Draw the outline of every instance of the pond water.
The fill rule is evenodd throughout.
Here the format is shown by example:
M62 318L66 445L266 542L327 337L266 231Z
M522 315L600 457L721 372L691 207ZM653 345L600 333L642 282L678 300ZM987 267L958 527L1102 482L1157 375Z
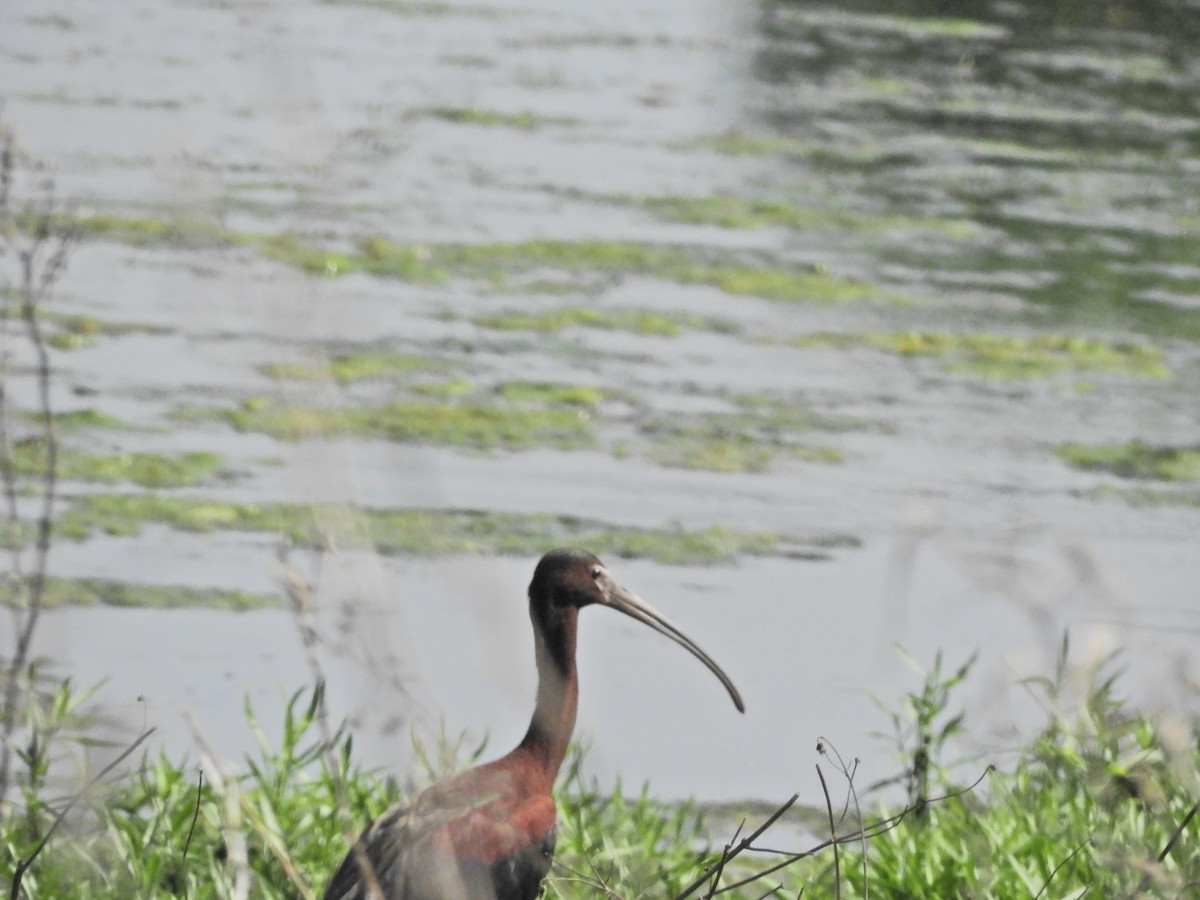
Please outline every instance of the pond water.
M1051 672L1065 627L1080 667L1123 647L1128 691L1154 710L1196 709L1200 507L1200 29L1193 4L1180 2L590 3L537 0L260 2L46 0L0 8L0 70L5 120L93 233L74 253L53 308L108 324L55 361L58 407L98 409L128 424L69 438L91 453L218 453L234 479L154 491L184 501L574 516L612 531L725 529L783 536L771 549L671 565L655 553L604 553L615 575L673 618L729 671L747 700L743 718L696 661L619 616L583 616L580 725L594 775L708 801L821 795L812 771L819 736L862 761L861 784L894 772L884 704L920 684L893 645L928 667L940 647L954 665L979 648L979 670L963 692L973 748L1002 749L1040 716L1018 678ZM526 726L535 678L523 594L539 549L480 533L476 546L377 554L363 549L370 521L324 514L337 551L292 562L319 573L323 658L337 715L350 717L367 762L406 770L410 729L490 736L494 750L515 743ZM254 746L240 710L248 695L270 733L286 696L311 680L296 626L287 612L89 607L57 610L44 618L38 648L84 684L107 678L99 696L127 732L154 723L171 753L194 752L184 713L231 759ZM178 529L163 514L126 533L56 545L53 575L271 594L279 579L271 528ZM558 416L530 439L412 423L435 405ZM1170 478L1122 467L1073 468L1063 447L1133 443L1182 454ZM378 410L408 402L400 422L342 418L319 439L292 441L287 408ZM329 364L371 351L392 359L368 378L338 377ZM67 482L68 509L89 495L146 492ZM547 384L587 389L562 399Z

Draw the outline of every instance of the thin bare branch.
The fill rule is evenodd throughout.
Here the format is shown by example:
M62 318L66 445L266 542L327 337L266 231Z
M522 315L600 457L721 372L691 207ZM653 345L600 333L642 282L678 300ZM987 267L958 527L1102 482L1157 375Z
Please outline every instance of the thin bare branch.
M1156 858L1156 862L1163 863L1187 827L1200 810L1200 801L1196 801L1184 816L1173 832L1161 851ZM1150 873L1146 873L1140 881L1133 896L1139 896L1149 888L1152 879Z
M1077 846L1062 860L1055 867L1047 877L1038 892L1034 896L1034 900L1038 900L1045 892L1051 882L1060 870L1085 848L1093 844L1093 839L1089 837Z
M857 831L832 839L823 841L804 851L787 855L783 860L737 882L728 885L717 892L718 895L740 888L772 874L803 859L813 856L835 844L854 843L873 838L896 827L909 815L928 805L947 801L970 793L995 769L990 764L973 783L963 788L907 806L894 815L872 823ZM763 852L762 848L748 847L754 852ZM687 894L682 894L675 900L681 900Z
M834 820L834 816L827 784L819 764L815 766L825 799L833 851L835 879L835 896L840 900L841 894L841 882L840 853L838 845L838 837Z
M754 840L767 830L796 803L799 797L798 792L784 803L755 831L740 842L736 846L728 855L728 859L732 859L751 846ZM709 868L676 896L673 900L682 900L690 896L710 878L719 867L723 867L726 860L724 859Z
M0 364L0 472L8 531L14 643L4 674L3 709L0 718L0 801L8 794L13 756L12 740L18 726L21 686L28 688L27 670L41 610L54 527L54 510L58 488L58 449L51 394L52 365L39 310L66 267L70 252L79 239L78 231L63 224L57 212L53 181L43 183L32 225L23 232L15 224L10 206L14 159L11 137L4 137L0 153L0 232L19 264L19 287L15 290L17 312L25 327L25 336L35 355L38 396L38 442L45 452L44 469L39 477L40 510L37 516L32 565L26 567L23 554L26 544L20 506L20 494L9 429L11 414L8 387L8 349L6 344ZM13 305L7 288L0 309L0 334L6 338Z
M233 875L233 883L229 890L230 896L236 900L245 900L249 895L251 880L251 870L246 838L242 828L242 799L236 778L230 777L209 745L194 717L189 713L185 713L185 719L199 748L202 762L209 769L209 783L216 796L224 802L224 811L221 824L226 852L226 865Z
M836 762L838 769L847 780L847 803L853 802L861 844L860 863L862 867L863 881L863 900L869 900L869 886L866 837L864 831L864 822L858 792L855 786L855 781L859 760L855 757L852 766L847 766L836 747L822 736L818 741L818 751L827 756L831 753ZM843 808L843 819L847 811Z
M201 806L203 787L203 770L201 769L198 774L195 809L192 820L183 850L182 856L185 861L188 853L198 819Z
M736 843L745 825L745 819L742 819L739 823L731 840L724 845L721 858L718 862L717 869L714 875L707 894L705 896L706 900L710 900L713 896L719 884L720 879L724 869L724 864L728 860L733 844Z

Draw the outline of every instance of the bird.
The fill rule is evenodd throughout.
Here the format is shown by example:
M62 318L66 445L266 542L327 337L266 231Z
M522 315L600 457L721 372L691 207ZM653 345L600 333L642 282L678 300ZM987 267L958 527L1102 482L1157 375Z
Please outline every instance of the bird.
M538 677L536 705L528 730L516 748L505 756L454 776L385 811L361 833L327 887L323 900L534 900L550 868L556 840L556 808L551 792L574 729L578 703L576 646L579 610L595 604L617 610L645 624L686 648L718 677L740 713L746 708L734 683L703 649L634 593L617 583L597 556L581 549L561 548L546 553L537 564L528 591Z

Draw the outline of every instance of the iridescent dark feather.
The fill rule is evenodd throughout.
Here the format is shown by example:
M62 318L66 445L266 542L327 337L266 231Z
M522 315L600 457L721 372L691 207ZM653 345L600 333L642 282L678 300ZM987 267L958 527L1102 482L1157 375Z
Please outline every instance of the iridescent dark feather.
M519 750L500 760L464 773L422 793L409 805L398 805L385 812L362 835L330 883L324 900L392 900L396 898L431 900L531 900L538 896L541 882L549 870L555 841L555 808L546 783L529 768L524 753ZM378 886L380 898L372 897L371 886ZM371 873L364 877L363 862Z

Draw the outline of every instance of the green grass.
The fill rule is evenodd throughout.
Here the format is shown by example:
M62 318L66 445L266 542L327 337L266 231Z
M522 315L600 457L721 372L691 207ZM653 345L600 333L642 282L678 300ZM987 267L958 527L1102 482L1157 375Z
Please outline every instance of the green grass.
M234 408L187 408L176 415L185 420L221 420L238 430L262 432L288 442L316 436L349 436L446 445L484 451L515 450L549 446L567 450L595 445L594 424L589 410L618 396L615 392L598 386L512 380L487 389L461 378L448 381L405 384L406 391L415 396L382 404L335 407L290 406L266 397L250 397ZM356 362L344 369L329 369L347 380L364 372L433 370L422 359L390 361L386 370L369 358L371 365ZM309 370L279 372L303 378Z
M729 196L687 197L618 197L603 198L610 201L642 207L661 217L677 222L714 225L734 229L748 229L764 227L779 227L802 230L865 232L881 232L916 229L935 232L956 239L970 238L979 234L980 228L970 220L857 213L845 209L802 206L777 200L758 200Z
M814 757L831 792L832 811L812 810L826 820L808 840L767 831L756 844L804 849L823 840L831 815L841 837L866 824L873 836L822 849L779 868L779 854L742 853L724 864L718 887L751 881L722 895L737 900L775 896L914 897L1184 897L1200 879L1200 857L1193 853L1196 772L1200 770L1200 725L1193 719L1156 720L1122 702L1112 669L1068 667L1065 654L1053 677L1028 682L1049 711L1041 730L1006 748L998 768L985 756L954 768L968 774L961 780L947 766L963 736L966 712L955 702L973 662L943 673L940 657L890 717L898 739L894 779L908 797L904 807L886 804L845 770L826 741ZM151 754L80 801L69 827L52 835L22 881L24 896L69 899L147 897L232 898L242 878L252 898L318 897L350 846L349 838L390 805L406 798L393 773L362 770L349 732L337 729L326 746L320 727L321 689L294 694L282 707L281 739L271 744L249 704L245 714L260 749L218 777L198 778L196 764ZM596 897L675 897L719 859L719 844L760 824L766 816L756 803L747 821L712 830L693 805L658 801L649 785L634 793L598 788L587 776L587 756L576 750L567 760L557 786L558 844L544 896L550 900L586 900ZM0 808L0 879L12 881L17 861L31 856L60 809L63 789L52 776L51 759L61 768L95 737L87 694L39 675L21 707L21 727L30 737L17 761L15 802ZM442 739L436 748L416 744L423 771L408 793L483 758L484 745ZM847 778L855 779L855 802L845 800ZM692 900L709 895L707 883L686 896ZM1091 684L1078 696L1068 684ZM795 789L790 783L779 787L781 799Z
M937 332L905 331L888 333L824 333L793 339L794 345L804 347L843 347L864 346L902 356L925 356L943 359L946 368L998 380L1017 380L1045 378L1065 373L1108 373L1150 378L1166 378L1170 373L1162 352L1152 345L1130 341L1112 341L1054 334L1020 337L984 333L964 334Z
M804 431L838 432L864 424L848 417L819 415L791 401L769 396L730 398L737 411L684 416L649 414L634 395L595 385L521 381L504 382L492 388L481 387L463 378L444 382L424 382L406 387L414 397L385 404L330 408L285 405L271 398L251 397L236 407L183 409L177 415L185 421L222 421L238 430L264 433L289 442L316 436L348 436L443 445L481 451L514 451L551 446L563 450L602 448L622 458L634 454L666 466L722 472L764 472L780 457L827 463L842 461L842 451L800 439ZM607 424L629 424L637 428L638 443L603 441Z
M335 408L286 405L274 399L253 397L232 408L188 408L178 414L183 420L221 420L239 431L264 433L285 441L296 441L313 437L353 436L358 438L447 445L486 451L523 449L548 446L566 449L589 446L595 441L589 418L570 408L528 408L516 405L500 406L478 402L439 402L405 399L383 404Z
M886 77L861 76L853 79L850 86L853 91L879 96L890 96L895 97L912 95L917 89L917 83L896 78Z
M1100 485L1090 494L1099 499L1117 499L1137 508L1171 507L1191 509L1200 509L1200 490L1154 489L1146 487L1132 488L1118 488L1108 485Z
M686 263L690 257L680 248L621 242L586 241L572 242L542 240L513 243L411 245L396 243L380 236L361 239L353 251L333 251L305 243L296 236L285 236L266 241L264 251L270 256L314 274L335 276L357 272L421 283L439 283L454 275L500 284L509 273L541 270L657 273Z
M764 419L745 414L708 414L703 416L658 418L642 423L641 433L652 442L647 455L667 467L705 470L715 472L766 472L780 456L812 462L832 463L841 462L845 455L833 448L810 446L796 442L795 432L807 429L806 425L795 423L783 431L770 428Z
M59 446L57 462L58 478L108 484L127 482L148 488L167 488L184 487L231 479L221 456L206 452L191 452L180 454L168 454L141 452L111 455L95 455L85 454L65 446ZM45 444L37 439L24 439L13 445L12 455L15 472L24 476L40 476L46 471Z
M338 276L360 272L412 282L434 284L448 281L450 277L464 277L501 287L511 275L547 270L577 272L625 272L687 284L705 284L731 294L800 302L836 302L905 299L870 283L836 276L811 266L791 266L751 263L727 253L699 252L686 247L607 241L523 241L516 244L471 244L403 245L379 237L361 240L356 251L329 251L288 237L266 243L266 254L315 275Z
M794 139L774 136L751 135L737 130L731 130L709 137L696 139L683 145L683 149L694 149L709 150L729 156L764 156L788 154L798 155L809 149L808 145Z
M137 427L115 416L90 408L53 413L54 427L58 433L71 433L92 429L137 430ZM18 415L23 419L29 421L40 421L40 414L23 411Z
M796 7L787 9L783 15L795 22L818 30L827 28L855 32L875 33L914 40L979 41L995 41L1009 36L1009 30L1004 26L969 18L910 15L894 15L864 12L847 13L831 20L823 8ZM968 48L962 48L963 53L969 52Z
M579 120L565 117L545 116L527 112L517 113L506 113L473 107L435 107L416 111L415 115L443 120L452 123L515 128L525 130L530 130L545 126L568 126L578 124Z
M864 281L834 276L822 270L806 272L792 268L747 265L739 263L719 263L717 264L684 266L664 274L663 276L683 283L711 285L733 295L747 295L783 301L830 303L853 303L867 301L906 302L908 298Z
M890 150L886 146L872 145L858 146L839 144L828 146L790 137L748 134L735 129L715 135L700 138L677 145L680 150L705 150L729 156L747 156L754 157L779 156L800 159L815 167L836 172L864 173L878 166Z
M67 351L83 348L93 343L98 336L120 336L132 334L164 334L167 330L156 326L134 323L115 323L84 315L61 315L42 313L42 319L52 327L45 341L55 349Z
M1200 877L1200 858L1189 850L1197 824L1194 820L1172 852L1165 852L1175 831L1196 807L1195 781L1200 763L1200 731L1195 720L1170 722L1136 711L1121 700L1112 666L1091 670L1093 682L1072 713L1053 712L1041 732L1022 745L1011 761L987 778L987 788L960 795L963 785L940 767L936 753L927 785L932 795L959 794L955 799L930 804L870 842L866 871L872 894L883 896L975 897L1028 896L1082 897L1186 896ZM1043 698L1043 709L1063 710L1068 676L1065 652L1053 679L1034 679L1029 686ZM840 866L843 882L861 896L864 878L857 849L848 845ZM936 745L939 728L961 729L961 719L953 718L943 703L925 724ZM813 885L822 897L832 885L834 874L828 863ZM913 755L912 764L928 767L930 759Z
M615 397L615 392L608 389L587 385L572 385L549 382L511 381L499 385L496 392L503 399L517 403L535 404L541 406L594 407Z
M252 242L253 237L229 231L216 220L185 217L166 219L105 214L94 214L81 216L58 216L51 221L55 226L87 236L117 241L135 246L165 245L187 247L233 246ZM33 227L39 220L33 216L17 216L16 226L26 229Z
M459 7L435 0L320 0L324 5L343 6L357 6L381 10L405 16L422 15L428 16L449 14L458 11Z
M82 898L157 897L232 898L238 870L227 849L231 834L245 841L250 897L276 899L319 896L349 848L346 830L352 834L403 796L394 779L362 770L354 758L352 736L337 731L331 752L324 752L318 722L322 692L294 695L284 709L282 737L277 747L268 747L253 709L246 707L247 722L261 741L260 753L246 759L239 776L215 781L210 777L197 780L195 764L174 762L162 755L146 757L128 776L112 782L98 799L88 798L71 833L53 839L21 883L28 897ZM569 759L559 783L561 807L556 857L560 865L547 897L594 897L594 887L579 884L568 872L577 868L621 886L626 896L656 895L656 891L681 888L695 869L703 822L688 804L667 807L644 792L633 798L589 784L578 752ZM48 827L55 809L39 795L50 790L45 774L36 767L19 815L0 816L0 877L12 878L16 859L31 852L34 840ZM46 700L41 720L55 729L55 750L85 738L63 727L82 712L82 703L68 682ZM483 745L470 752L444 739L434 759L423 758L430 778L447 775L479 758ZM36 746L31 761L41 763Z
M326 362L299 364L274 363L261 366L260 370L269 377L298 380L331 380L343 384L364 380L425 373L445 373L453 369L449 362L435 357L378 350L366 350L358 352L334 355Z
M1172 482L1190 482L1200 480L1200 446L1180 447L1155 446L1136 440L1122 444L1083 444L1073 443L1061 445L1054 450L1058 456L1072 466L1083 469L1107 471L1125 478L1158 480Z
M728 321L681 314L670 314L644 310L606 311L588 307L567 307L539 313L507 313L475 316L472 321L478 326L500 330L523 330L547 333L555 333L572 328L588 328L627 331L637 334L674 337L689 329L716 331L722 333L736 333L737 326Z
M406 385L406 389L417 395L428 397L451 398L466 396L476 390L474 383L464 378L456 378L448 381L422 382Z
M726 398L737 408L734 412L649 417L639 423L640 435L650 442L645 455L664 466L724 473L769 471L779 457L821 463L836 463L844 460L844 453L835 448L810 444L807 437L814 432L836 433L863 427L864 423L851 417L818 414L796 402L770 395L747 395Z
M778 455L783 455L809 462L836 463L844 460L844 453L834 448L795 446L779 449L769 449L744 436L728 439L713 438L702 432L698 435L685 433L679 436L677 444L666 449L657 457L663 464L671 467L719 472L767 472Z
M145 608L162 609L202 607L238 611L261 608L277 608L280 601L274 597L233 590L138 584L95 578L49 578L42 601L45 608L93 606L97 605L128 608Z
M741 555L774 556L826 545L828 541L802 539L769 532L749 532L716 527L698 529L621 527L598 521L560 515L510 514L463 510L403 510L361 510L354 515L363 533L381 554L429 557L466 553L537 554L565 544L585 544L599 553L622 558L644 558L667 564L702 565L729 562ZM344 518L344 513L300 504L250 504L157 495L94 494L77 497L57 521L57 533L64 539L83 540L97 533L126 536L137 535L146 524L157 523L189 532L236 531L281 534L299 545L323 547L322 522L329 518Z
M748 258L742 254L696 247L612 241L563 241L541 240L510 243L458 244L401 244L379 236L364 238L345 248L322 247L293 234L269 235L235 232L208 220L163 221L108 215L63 219L61 226L92 235L133 244L194 247L243 246L314 275L336 277L360 273L424 284L441 284L452 278L468 278L500 289L516 276L554 272L640 275L688 284L712 286L731 294L794 302L853 302L866 300L903 301L903 297L872 283L833 275L820 267L788 265Z

